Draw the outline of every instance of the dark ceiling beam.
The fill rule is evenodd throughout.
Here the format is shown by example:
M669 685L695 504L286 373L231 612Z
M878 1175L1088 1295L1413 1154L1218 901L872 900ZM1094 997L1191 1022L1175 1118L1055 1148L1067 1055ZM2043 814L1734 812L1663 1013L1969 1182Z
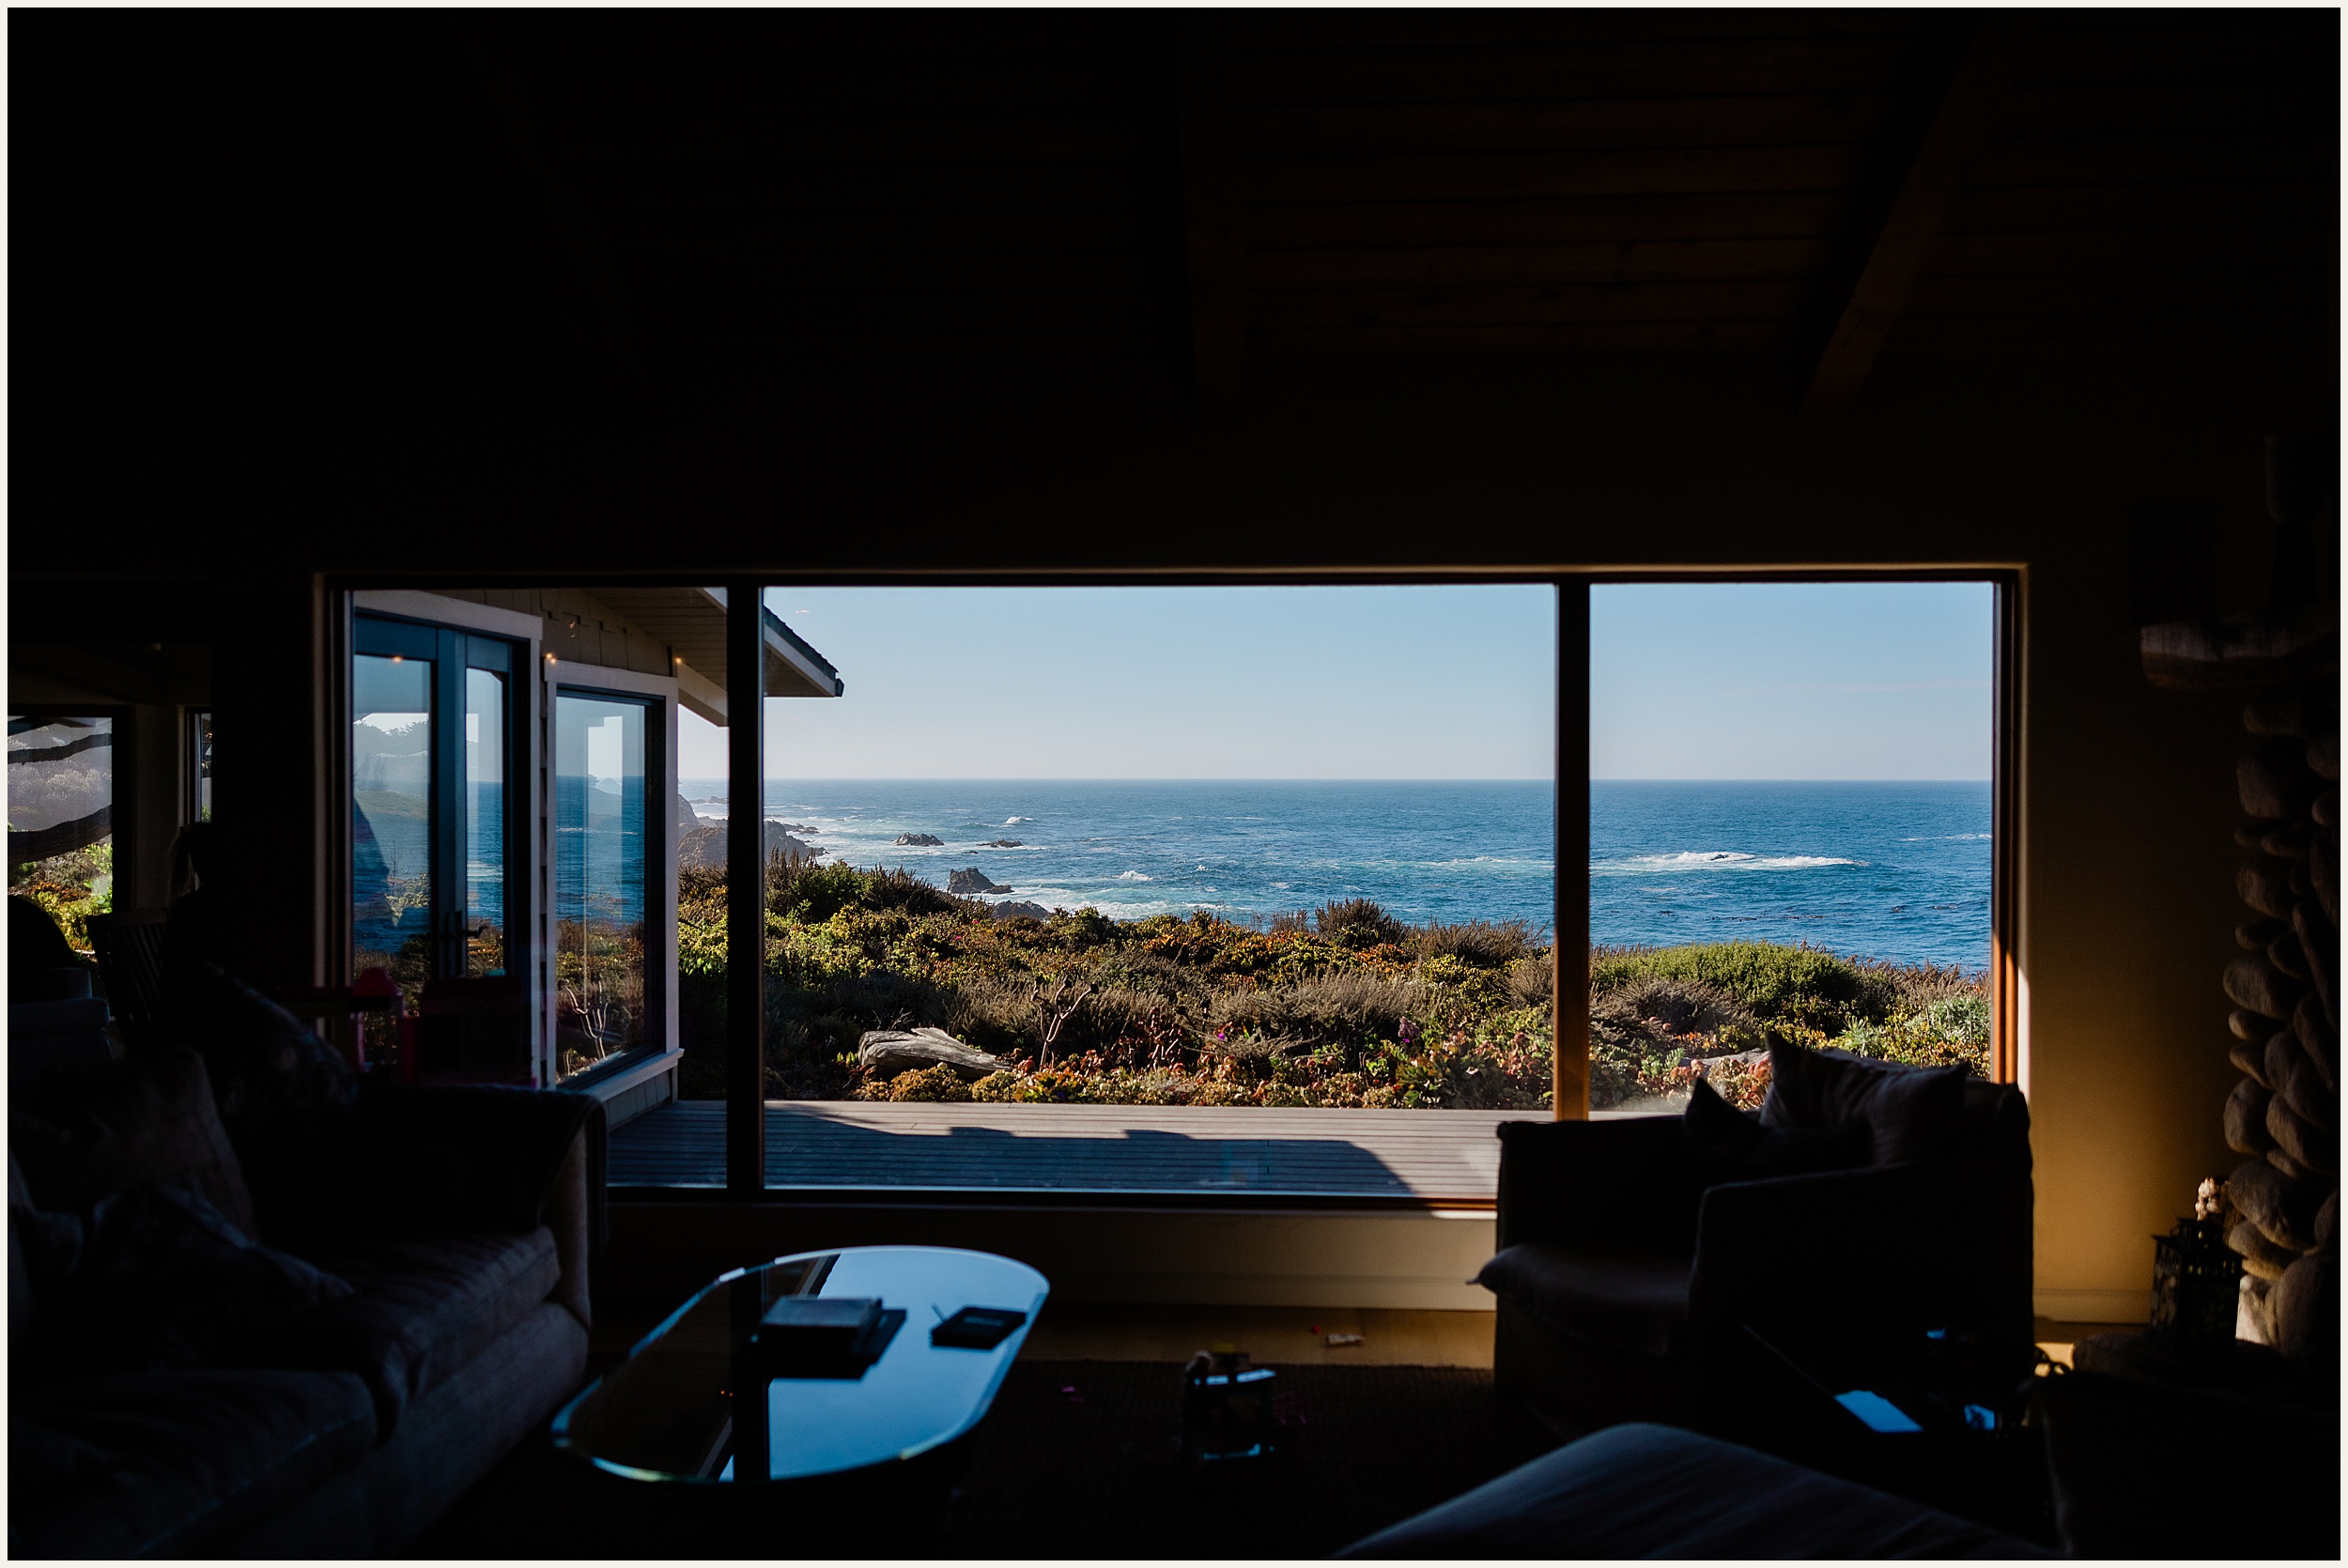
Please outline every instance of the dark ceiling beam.
M1888 183L1889 197L1832 311L1831 328L1805 378L1800 407L1804 415L1832 414L1847 407L1860 391L1901 311L1954 198L1966 162L1984 138L2031 23L2022 12L1989 12L1976 22L1897 180Z
M1197 415L1205 423L1223 423L1237 418L1244 400L1246 365L1238 203L1231 196L1230 169L1235 151L1224 68L1228 55L1207 13L1194 13L1180 34L1178 100L1192 375Z
M548 130L546 107L529 74L526 51L512 39L476 30L469 54L474 85L485 109L502 131L512 170L524 191L534 197L550 248L571 276L569 288L554 287L550 292L569 299L569 327L587 367L623 399L641 396L652 384L620 260L595 214L595 204L579 171L562 153L559 136Z

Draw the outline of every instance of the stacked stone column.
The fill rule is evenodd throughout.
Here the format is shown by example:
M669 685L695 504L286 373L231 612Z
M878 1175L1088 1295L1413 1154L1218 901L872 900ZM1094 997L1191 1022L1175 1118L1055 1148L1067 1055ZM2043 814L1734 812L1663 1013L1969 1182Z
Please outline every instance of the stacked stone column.
M2223 972L2224 991L2233 1005L2232 1061L2243 1075L2224 1106L2227 1144L2248 1159L2228 1178L2229 1242L2246 1262L2239 1332L2309 1362L2337 1360L2339 1342L2340 1031L2340 767L2337 681L2263 693L2245 708L2245 725L2257 740L2237 765L2241 805L2251 821L2235 834L2246 853L2236 887L2249 913L2235 932L2241 952Z

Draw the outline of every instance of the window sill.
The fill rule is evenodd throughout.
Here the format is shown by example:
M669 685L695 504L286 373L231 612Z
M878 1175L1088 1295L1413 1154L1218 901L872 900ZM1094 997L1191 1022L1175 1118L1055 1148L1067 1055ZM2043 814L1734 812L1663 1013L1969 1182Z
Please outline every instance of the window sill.
M625 1092L663 1074L674 1070L683 1054L681 1047L637 1055L629 1054L597 1066L557 1085L562 1091L585 1094L607 1101Z

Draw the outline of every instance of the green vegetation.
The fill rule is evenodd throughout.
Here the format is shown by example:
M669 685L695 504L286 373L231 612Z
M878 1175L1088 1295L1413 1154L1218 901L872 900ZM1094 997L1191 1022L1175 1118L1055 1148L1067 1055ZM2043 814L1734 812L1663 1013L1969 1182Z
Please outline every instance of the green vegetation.
M1990 1018L1985 980L1954 967L1870 964L1808 947L1737 942L1666 948L1594 948L1592 955L1592 1104L1597 1108L1685 1089L1701 1069L1731 1102L1756 1108L1767 1090L1769 1036L1917 1066L1957 1065L1986 1077Z
M1547 1109L1551 1085L1551 958L1533 931L1517 922L1410 926L1360 899L1254 925L1200 914L1117 922L1089 910L1005 918L904 872L777 856L766 883L768 1095L773 1098L1287 1106ZM1756 1106L1766 1086L1769 1033L1915 1063L1985 1064L1987 1007L1980 983L1955 970L1862 964L1808 948L1741 943L1663 949L1593 950L1592 1103L1597 1109L1684 1090L1700 1070L1738 1102ZM701 868L679 878L680 976L687 1097L723 1095L725 870ZM880 1080L854 1065L865 1031L936 1026L1009 1064L973 1085L938 1068Z
M111 838L46 860L14 866L8 892L28 898L51 915L75 951L90 952L87 920L92 915L111 913L113 900L113 848Z

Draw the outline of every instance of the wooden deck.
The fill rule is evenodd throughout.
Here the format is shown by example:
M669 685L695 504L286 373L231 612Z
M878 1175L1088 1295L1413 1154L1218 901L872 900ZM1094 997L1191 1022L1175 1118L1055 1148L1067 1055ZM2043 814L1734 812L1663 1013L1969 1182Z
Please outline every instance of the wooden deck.
M1493 1129L1504 1120L1543 1119L1539 1112L1282 1110L1228 1108L771 1101L766 1106L766 1184L797 1190L900 1188L1031 1193L1174 1192L1399 1199L1488 1204L1494 1197L1499 1150ZM616 1187L722 1187L723 1104L718 1101L675 1101L630 1120L611 1134L610 1182Z

